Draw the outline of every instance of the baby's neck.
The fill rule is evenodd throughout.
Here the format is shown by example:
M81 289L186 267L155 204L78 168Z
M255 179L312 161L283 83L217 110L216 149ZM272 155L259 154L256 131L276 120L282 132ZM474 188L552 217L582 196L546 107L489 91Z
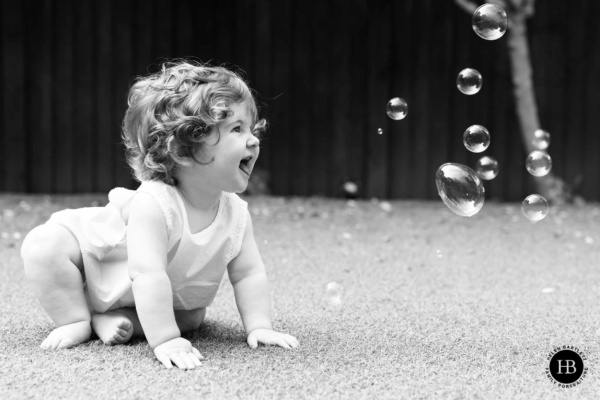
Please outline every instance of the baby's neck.
M182 183L177 186L187 207L200 212L209 212L217 208L222 194L223 192L209 193L195 189L191 187L187 187Z

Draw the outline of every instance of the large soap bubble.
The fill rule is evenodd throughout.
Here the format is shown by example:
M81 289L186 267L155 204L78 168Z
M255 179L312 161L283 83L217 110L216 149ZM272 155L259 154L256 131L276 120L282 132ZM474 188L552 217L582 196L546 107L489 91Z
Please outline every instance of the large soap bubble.
M489 4L484 4L477 8L472 17L472 25L473 29L478 36L486 40L494 40L498 39L504 35L508 26L508 18L506 12L499 5Z
M534 133L532 141L532 145L538 150L545 150L549 147L550 141L550 135L547 131L539 129L534 132Z
M480 73L476 70L471 68L466 68L459 72L456 82L457 87L462 93L467 95L471 95L475 94L479 92L482 86L482 77Z
M522 212L525 217L531 221L534 222L540 221L546 217L549 211L549 204L547 200L542 196L538 194L532 194L525 199L522 203Z
M552 168L552 160L549 154L544 151L534 150L529 155L526 160L526 168L529 173L534 176L539 177L544 176L548 174Z
M478 153L482 152L487 149L490 143L490 134L488 130L484 127L480 125L473 125L466 129L463 135L463 142L467 150L468 150L474 153Z
M387 113L390 118L396 120L400 120L406 117L408 110L408 106L407 102L403 99L398 97L393 98L387 103L386 110Z
M487 156L483 156L477 161L475 169L479 177L485 180L491 180L495 178L499 172L499 168L497 160L495 158Z
M476 214L482 208L485 197L485 191L482 182L475 171L468 167L457 163L445 163L439 167L436 173L436 184L439 195L448 208L457 215L470 217Z

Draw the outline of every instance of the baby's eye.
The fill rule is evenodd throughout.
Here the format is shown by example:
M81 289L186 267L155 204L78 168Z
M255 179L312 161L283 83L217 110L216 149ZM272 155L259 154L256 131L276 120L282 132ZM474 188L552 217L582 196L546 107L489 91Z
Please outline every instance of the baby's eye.
M232 132L241 132L241 127L239 126L237 126L233 128Z

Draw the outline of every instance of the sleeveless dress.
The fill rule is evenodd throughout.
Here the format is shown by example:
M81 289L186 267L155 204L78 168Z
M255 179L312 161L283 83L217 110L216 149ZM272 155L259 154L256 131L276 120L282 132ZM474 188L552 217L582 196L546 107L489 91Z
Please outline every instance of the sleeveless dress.
M144 181L136 191L123 188L115 188L108 194L109 202L105 207L93 207L63 210L53 214L47 223L57 223L67 228L79 242L84 263L84 290L90 311L100 313L113 309L135 306L127 263L127 227L121 216L121 211L132 199L136 192L145 192L153 197L164 213L168 234L167 274L171 282L174 310L187 310L209 306L215 297L227 266L240 252L248 214L247 203L235 194L222 192L216 217L210 226L200 232L192 234L189 229L187 215L182 197L177 188L159 181Z

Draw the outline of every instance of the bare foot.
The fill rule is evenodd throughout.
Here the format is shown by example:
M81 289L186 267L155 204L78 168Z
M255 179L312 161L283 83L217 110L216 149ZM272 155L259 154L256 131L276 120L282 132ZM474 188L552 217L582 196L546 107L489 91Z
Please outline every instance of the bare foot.
M82 321L59 327L53 330L43 342L40 347L45 350L53 349L53 350L73 347L88 341L91 335L90 321Z
M133 325L129 318L121 314L113 312L107 312L105 313L92 315L91 325L94 331L103 342L107 345L123 344L130 340L134 331Z

